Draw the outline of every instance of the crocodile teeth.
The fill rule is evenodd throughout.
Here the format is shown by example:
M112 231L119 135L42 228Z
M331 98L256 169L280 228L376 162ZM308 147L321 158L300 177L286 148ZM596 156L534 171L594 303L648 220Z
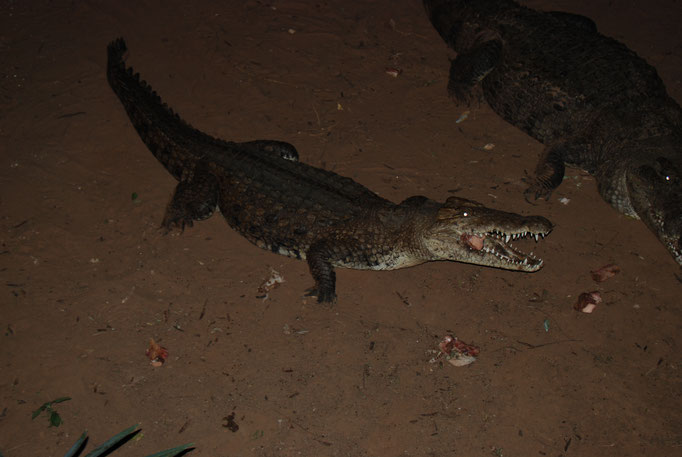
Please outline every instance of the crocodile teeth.
M511 237L508 233L505 237L505 242L508 243L510 241Z

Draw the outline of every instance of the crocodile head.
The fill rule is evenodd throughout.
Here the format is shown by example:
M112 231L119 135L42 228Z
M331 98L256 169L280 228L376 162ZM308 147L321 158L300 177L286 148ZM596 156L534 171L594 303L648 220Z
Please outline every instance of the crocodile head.
M626 174L626 183L630 205L637 215L659 239L669 251L678 264L682 265L682 161L679 153L677 162L670 160L676 155L660 153L655 160L633 166Z
M539 270L544 262L531 254L525 254L511 244L511 241L530 236L537 241L549 233L553 227L550 221L541 216L526 216L492 209L474 201L451 196L438 210L436 219L432 225L424 231L423 245L434 260L449 260L519 271L532 272Z

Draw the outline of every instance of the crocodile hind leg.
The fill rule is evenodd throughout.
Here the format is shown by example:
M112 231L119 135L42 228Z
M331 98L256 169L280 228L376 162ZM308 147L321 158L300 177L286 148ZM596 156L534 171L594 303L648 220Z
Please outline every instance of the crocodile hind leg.
M209 218L213 213L217 205L218 197L218 182L214 175L205 170L199 169L195 169L190 179L181 180L177 185L173 196L168 206L162 223L162 227L169 231L176 227L184 230L185 226L191 227L194 221L200 221Z
M299 158L296 148L291 144L283 141L267 140L255 140L250 142L240 143L243 145L251 145L263 150L277 154L283 159L297 162Z

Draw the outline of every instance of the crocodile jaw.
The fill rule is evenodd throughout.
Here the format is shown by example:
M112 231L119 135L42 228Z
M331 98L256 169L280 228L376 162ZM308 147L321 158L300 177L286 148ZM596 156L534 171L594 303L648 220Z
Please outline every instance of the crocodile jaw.
M435 222L422 239L422 243L429 254L429 260L448 260L519 271L532 272L539 270L543 265L543 261L532 254L526 254L512 245L511 241L530 236L538 241L549 233L553 227L550 221L541 216L527 216L491 209L473 201L452 197L440 208Z
M671 254L677 263L682 266L682 166L677 165L666 157L660 156L650 164L642 165L627 173L626 178L627 191L630 205L636 214L658 238Z
M638 216L657 237L670 253L675 261L682 267L682 214L678 214L676 218L672 216L664 210L654 205L650 205L645 211L638 211Z

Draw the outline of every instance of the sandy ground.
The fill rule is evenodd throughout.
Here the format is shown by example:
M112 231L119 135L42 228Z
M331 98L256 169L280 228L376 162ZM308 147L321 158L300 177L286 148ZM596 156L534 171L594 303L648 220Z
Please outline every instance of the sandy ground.
M551 200L532 207L522 199L524 170L532 171L543 146L501 120L486 105L472 109L467 121L455 123L464 110L446 97L448 57L453 57L426 19L420 1L273 1L223 2L142 1L136 2L0 1L0 270L3 276L0 315L0 449L5 457L62 455L86 428L94 445L132 424L140 423L143 431L114 455L139 456L184 443L196 443L192 456L670 456L682 454L682 309L680 269L644 225L620 215L599 198L593 178L573 170ZM257 249L215 216L178 236L164 236L158 228L175 182L142 144L105 79L105 45L123 35L131 48L128 61L184 119L208 133L230 140L277 139L295 143L303 161L347 175L394 202L419 193L442 201L454 192L500 209L547 216L557 227L535 250L547 264L538 274L522 274L456 263L434 263L395 272L338 271L338 304L324 307L301 295L312 283L305 263ZM673 97L682 101L682 47L678 1L664 0L646 8L631 0L534 1L532 7L567 10L592 16L602 32L622 40L656 67ZM429 362L441 338L449 332L481 348L479 360L465 369ZM64 424L50 428L45 417L30 418L39 405L64 395L72 399L56 406ZM590 315L573 310L578 294L598 290L605 301ZM151 337L170 350L167 364L154 369L144 354ZM622 273L597 285L589 270L615 262ZM263 297L259 287L274 270L286 281ZM403 70L396 79L385 72L388 66Z

